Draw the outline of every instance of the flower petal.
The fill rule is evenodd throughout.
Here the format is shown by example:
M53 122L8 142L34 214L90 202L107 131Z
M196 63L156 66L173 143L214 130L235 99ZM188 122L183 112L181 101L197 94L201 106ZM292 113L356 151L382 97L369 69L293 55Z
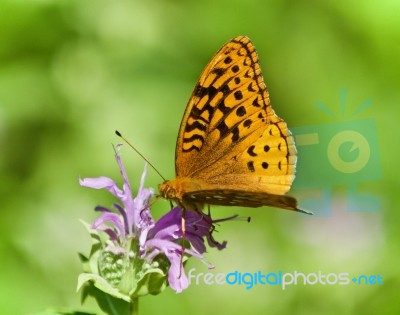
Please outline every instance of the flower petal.
M92 225L92 229L97 229L101 226L106 223L109 223L113 225L117 230L119 236L124 238L125 240L125 231L123 222L121 222L121 218L116 214L111 212L106 212L101 215Z
M174 251L166 251L165 253L170 262L171 262L171 266L168 272L168 282L170 286L176 293L180 293L188 287L189 283L186 275L184 271L183 266L181 260L181 254Z
M111 179L107 177L101 176L102 177L92 178L88 178L80 179L79 177L79 182L81 186L97 189L106 189L113 194L113 195L118 197L122 192L117 186L117 184Z
M158 236L163 235L163 231L167 229L172 232L174 232L171 230L175 230L175 225L178 230L179 230L182 220L182 209L178 207L175 207L167 213L160 218L155 224L153 228L149 231L149 238L154 238L157 234Z
M205 253L206 251L205 243L203 238L195 234L191 233L186 233L185 237L190 244L192 249L198 253L201 254Z
M127 216L127 212L119 204L115 203L114 202L114 207L118 210L121 215L122 216L125 230L125 233L128 234L130 229L129 226L129 224Z
M179 293L188 287L188 280L185 274L183 269L181 255L182 257L182 246L173 242L167 240L155 239L151 239L146 242L146 249L149 249L143 253L147 253L147 259L153 259L158 253L162 252L166 255L171 264L168 273L168 282L172 289ZM185 254L191 255L200 259L204 259L202 255L192 250L185 249Z
M115 231L115 230L107 226L99 226L95 228L95 229L99 231L103 231L105 233L109 235L110 239L116 242L118 242L119 238L119 236Z

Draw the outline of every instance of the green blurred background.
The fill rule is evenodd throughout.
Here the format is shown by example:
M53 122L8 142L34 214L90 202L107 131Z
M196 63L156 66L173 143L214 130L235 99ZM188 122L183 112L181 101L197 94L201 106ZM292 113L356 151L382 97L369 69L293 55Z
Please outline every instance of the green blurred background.
M378 144L381 172L380 178L362 182L358 188L364 193L376 196L380 202L380 211L351 212L346 205L347 186L343 184L332 187L334 212L324 217L317 215L312 218L274 209L214 209L214 216L221 217L233 214L251 215L252 223L231 222L218 226L217 240L228 240L228 248L222 252L210 249L206 259L216 266L214 273L270 271L341 273L382 275L384 285L293 286L283 290L277 286L258 286L246 291L243 286L193 285L179 296L169 289L159 296L142 298L140 313L217 314L269 313L275 314L400 314L399 234L398 133L400 70L400 5L398 1L268 1L256 0L158 1L0 0L0 164L1 171L0 268L0 314L28 314L48 308L75 308L96 312L96 305L90 302L82 306L75 291L77 275L82 271L76 252L89 252L90 240L78 218L90 221L96 218L93 209L96 204L110 205L114 200L107 193L78 187L78 177L109 176L119 180L119 172L115 162L111 145L120 142L113 132L117 128L148 157L168 179L174 176L174 151L176 136L186 103L203 68L223 43L238 35L248 35L257 47L265 80L276 112L285 119L291 128L337 122L315 107L317 103L324 103L340 116L340 90L347 88L346 109L352 112L368 99L373 105L357 115L357 119L371 118L376 122ZM124 148L123 157L135 190L145 163L131 150ZM154 207L157 218L169 209L168 202L158 201ZM187 265L198 273L209 271L202 263L193 260ZM161 179L150 169L146 185L156 187ZM295 188L291 193L301 200L308 194ZM299 175L302 170L299 155Z

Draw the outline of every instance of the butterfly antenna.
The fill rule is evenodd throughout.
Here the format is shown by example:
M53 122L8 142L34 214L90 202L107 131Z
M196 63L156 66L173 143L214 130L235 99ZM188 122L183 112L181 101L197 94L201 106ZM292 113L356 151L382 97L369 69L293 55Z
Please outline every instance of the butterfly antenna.
M149 160L145 157L129 142L120 132L116 130L115 132L117 136L118 136L128 144L135 152L147 162L164 181L166 180L162 175L154 166Z

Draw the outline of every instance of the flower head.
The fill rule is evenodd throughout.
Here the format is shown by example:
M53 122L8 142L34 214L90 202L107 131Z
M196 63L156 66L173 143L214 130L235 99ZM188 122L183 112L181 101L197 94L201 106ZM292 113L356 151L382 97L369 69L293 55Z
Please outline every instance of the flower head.
M81 276L78 282L79 287L88 281L92 281L96 287L116 297L129 301L131 298L147 294L158 294L165 288L168 274L168 285L178 293L188 287L188 281L183 269L183 255L195 257L204 261L203 255L206 251L205 238L210 246L222 249L226 247L226 242L218 243L211 237L215 221L207 214L190 211L185 211L179 207L174 208L155 222L150 212L150 201L154 194L153 188L144 188L146 168L143 173L137 195L133 197L127 175L118 152L118 145L115 156L123 179L122 189L111 179L107 177L90 178L80 179L80 185L96 189L106 189L121 201L113 205L114 211L98 205L95 209L103 214L89 227L94 242L90 258L82 257L87 266L85 272ZM185 219L185 233L182 232L182 219L183 215ZM101 237L100 232L104 232L107 238ZM182 243L189 244L183 248Z

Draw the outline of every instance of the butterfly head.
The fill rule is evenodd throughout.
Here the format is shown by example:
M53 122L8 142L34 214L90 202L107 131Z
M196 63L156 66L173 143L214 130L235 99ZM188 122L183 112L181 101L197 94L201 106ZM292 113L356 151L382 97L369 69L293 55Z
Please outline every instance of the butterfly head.
M167 180L160 184L159 186L159 190L162 197L169 200L175 200L179 199L178 197L177 190L174 184L173 185L174 181Z
M160 195L164 198L172 201L177 203L178 205L187 210L200 211L202 210L204 206L202 202L194 201L187 197L187 194L191 192L196 191L201 189L201 185L199 182L192 180L188 178L181 178L179 177L173 180L167 180L159 185L159 189Z

